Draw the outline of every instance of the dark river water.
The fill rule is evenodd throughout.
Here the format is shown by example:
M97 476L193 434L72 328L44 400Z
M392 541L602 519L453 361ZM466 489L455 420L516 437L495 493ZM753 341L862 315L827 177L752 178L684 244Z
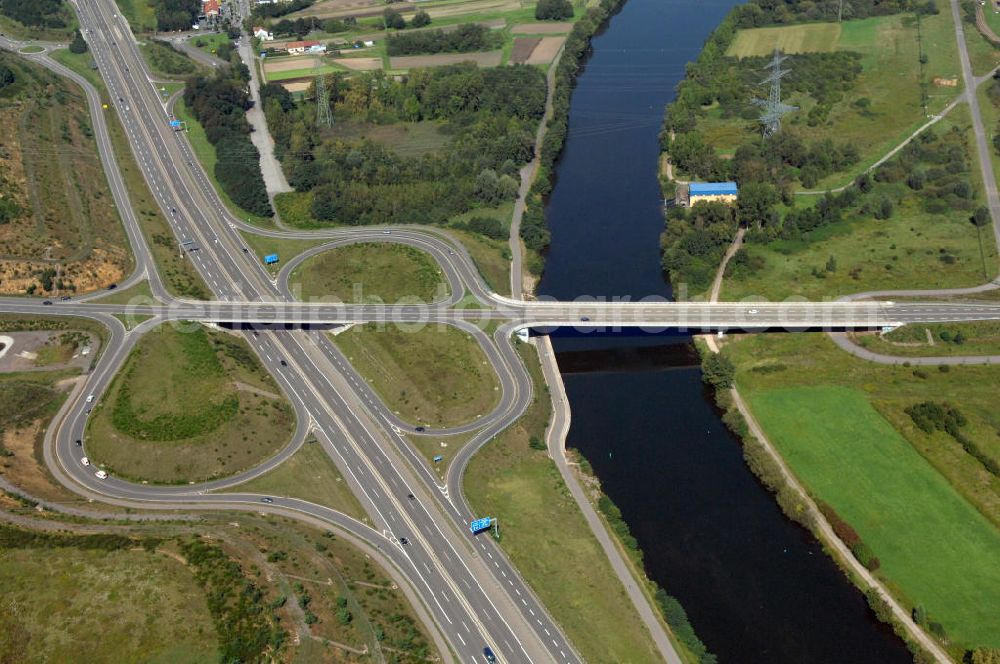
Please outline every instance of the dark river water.
M556 337L555 342L573 413L568 445L580 450L591 462L608 495L618 504L645 554L647 573L683 604L697 633L721 662L822 662L879 663L911 661L901 641L873 619L861 594L852 587L806 531L787 520L745 466L738 441L726 431L704 387L687 336L666 337ZM671 295L659 268L658 236L663 226L657 181L658 133L664 107L701 45L735 0L630 0L593 43L593 53L572 97L570 133L548 209L553 240L539 294L570 300L581 295Z

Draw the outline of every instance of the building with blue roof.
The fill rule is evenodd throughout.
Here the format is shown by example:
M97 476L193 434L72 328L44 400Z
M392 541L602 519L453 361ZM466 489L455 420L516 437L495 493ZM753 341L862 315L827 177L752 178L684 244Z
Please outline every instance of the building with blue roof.
M736 201L738 193L738 188L736 182L724 182L694 183L688 184L688 205L692 206L700 202L704 202L719 201L727 203L731 203Z

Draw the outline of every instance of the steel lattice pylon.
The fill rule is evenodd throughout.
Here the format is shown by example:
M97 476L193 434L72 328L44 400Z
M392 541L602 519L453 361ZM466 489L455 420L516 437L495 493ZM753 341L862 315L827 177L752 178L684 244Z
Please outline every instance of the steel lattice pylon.
M316 122L318 127L329 127L333 125L333 120L330 108L329 92L326 86L325 75L321 73L317 73L315 80L315 92L317 107L317 111Z
M791 71L782 69L781 64L789 57L781 53L776 47L771 61L766 68L770 71L769 75L762 81L762 85L770 83L769 95L767 99L756 98L752 101L765 110L759 119L763 127L763 133L765 137L772 135L780 129L781 118L786 114L799 108L798 107L781 103L781 79Z

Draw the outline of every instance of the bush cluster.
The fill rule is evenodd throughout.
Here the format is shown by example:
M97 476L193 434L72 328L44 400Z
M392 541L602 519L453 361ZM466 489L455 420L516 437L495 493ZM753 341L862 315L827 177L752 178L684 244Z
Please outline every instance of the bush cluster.
M0 13L28 27L37 28L59 29L68 27L66 7L61 0L0 0Z
M461 53L493 50L502 46L502 35L482 25L476 24L463 24L450 31L437 29L406 34L396 34L388 36L386 40L387 51L389 56L402 56L420 54L433 54L451 52Z
M198 16L201 12L201 0L153 0L153 5L155 12L158 31L178 31L189 30L196 21Z
M536 20L552 20L559 21L572 18L573 14L573 8L570 0L538 0L535 11L535 16Z
M700 664L714 664L717 660L714 654L708 653L707 648L695 632L683 607L677 599L668 594L661 588L655 592L655 601L668 625L675 636L694 656Z
M855 558L870 571L874 571L880 568L880 561L863 541L855 530L845 521L840 516L829 504L817 500L817 507L829 523L837 536L851 551Z
M893 14L916 9L924 13L937 13L937 8L934 0L919 2L912 0L846 0L841 3L835 0L752 0L734 9L735 21L740 28L749 28L777 24L785 24L820 21L834 21L841 17L845 19L854 19Z
M926 433L931 434L937 431L943 431L959 443L967 453L978 461L993 475L1000 477L1000 463L986 452L973 440L960 430L967 425L967 418L956 408L947 403L938 403L930 401L924 401L908 407L904 411L910 416L916 426Z

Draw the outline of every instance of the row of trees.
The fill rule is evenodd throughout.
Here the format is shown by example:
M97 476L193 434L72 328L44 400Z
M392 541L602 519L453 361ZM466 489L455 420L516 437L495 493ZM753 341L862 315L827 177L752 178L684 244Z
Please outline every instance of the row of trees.
M445 31L440 29L403 34L390 35L386 40L387 51L390 56L401 56L417 54L432 54L448 52L471 52L492 50L502 46L502 35L480 24L463 24L450 31Z
M262 87L263 106L287 176L297 191L311 193L311 214L318 220L352 224L403 223L444 224L454 215L483 206L493 206L517 196L519 167L532 158L535 125L544 112L545 76L536 68L521 65L502 68L480 69L470 63L414 71L397 80L380 71L357 74L349 78L336 73L325 78L336 120L387 124L403 121L434 120L450 140L438 150L419 156L405 156L370 140L341 140L316 125L313 105L297 106L287 91L275 84Z
M745 4L738 6L734 13L739 27L744 28L758 27L766 25L853 19L912 11L936 14L938 11L935 0L751 0Z
M245 66L218 71L214 77L196 76L188 79L185 86L184 101L203 127L210 143L215 147L217 159L214 173L221 186L234 203L251 213L270 217L272 211L259 165L259 153L249 137L251 129L245 115L251 104L246 85L249 75Z
M252 14L253 18L275 18L293 13L309 7L316 1L314 0L290 0L286 2L261 3L255 4Z
M400 30L407 28L407 24L401 13L396 9L389 7L384 10L383 15L384 28ZM432 22L429 14L422 9L415 12L408 27L418 28L427 26Z

